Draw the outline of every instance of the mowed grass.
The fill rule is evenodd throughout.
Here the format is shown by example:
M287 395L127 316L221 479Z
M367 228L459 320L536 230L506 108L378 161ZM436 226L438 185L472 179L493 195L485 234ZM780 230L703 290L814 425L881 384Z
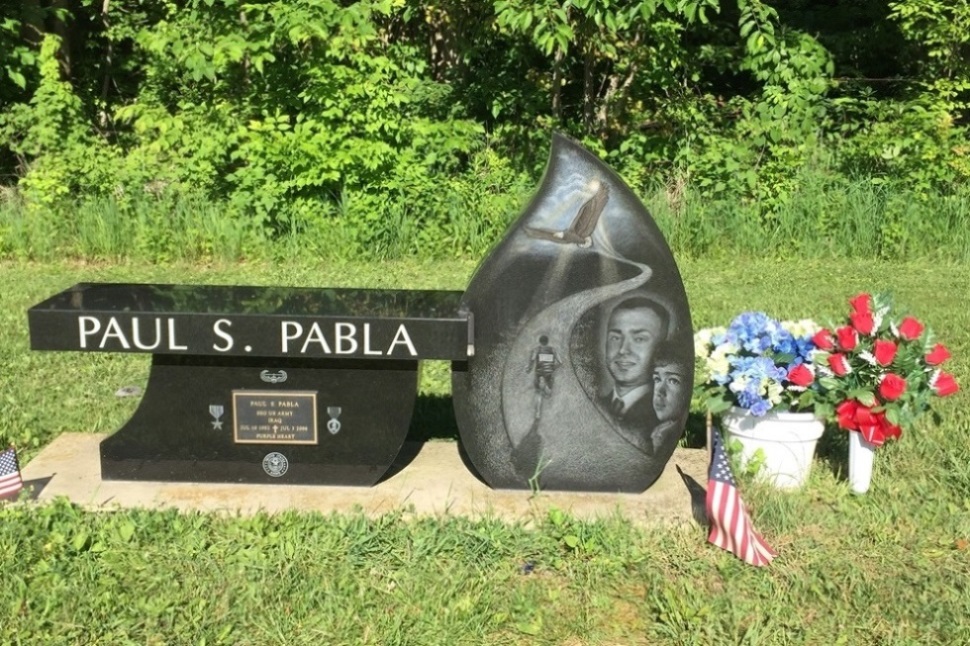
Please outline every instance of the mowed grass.
M523 524L449 517L419 519L407 510L378 518L291 513L247 518L145 511L89 513L63 502L47 505L7 505L0 510L0 643L305 644L445 644L864 643L970 643L970 332L970 267L942 262L894 263L783 258L681 262L696 327L721 324L743 309L762 309L777 317L811 317L824 324L844 315L847 298L861 291L893 290L898 304L923 320L955 355L949 366L966 390L938 403L936 416L926 416L915 431L878 451L872 491L864 496L851 496L845 483L845 435L832 431L823 439L810 483L802 492L780 493L746 482L742 488L757 527L781 556L769 567L758 570L707 544L701 526L641 527L623 518L586 523L555 512ZM114 394L123 385L144 385L149 358L131 355L29 352L25 311L30 305L78 281L178 282L463 289L475 266L469 262L424 264L402 261L384 264L183 266L44 264L2 264L0 300L0 432L21 445L26 460L63 431L110 431L122 424L138 402ZM425 373L412 437L452 438L456 432L448 414L448 365L435 363Z

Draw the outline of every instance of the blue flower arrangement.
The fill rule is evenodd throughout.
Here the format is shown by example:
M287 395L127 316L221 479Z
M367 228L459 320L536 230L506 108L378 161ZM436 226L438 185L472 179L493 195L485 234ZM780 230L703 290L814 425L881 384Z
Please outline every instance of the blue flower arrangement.
M820 328L812 320L792 321L779 321L762 312L746 312L737 316L728 327L705 328L695 334L695 352L701 377L696 389L711 413L722 412L733 406L744 409L753 415L762 416L771 410L798 411L811 410L818 393L816 389L814 356L817 350L812 338Z

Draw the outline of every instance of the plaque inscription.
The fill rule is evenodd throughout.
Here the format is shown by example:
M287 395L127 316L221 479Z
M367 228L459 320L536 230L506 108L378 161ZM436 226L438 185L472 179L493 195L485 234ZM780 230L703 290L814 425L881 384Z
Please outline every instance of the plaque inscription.
M233 392L233 414L234 442L242 444L318 444L316 403L317 391L256 391L242 390Z

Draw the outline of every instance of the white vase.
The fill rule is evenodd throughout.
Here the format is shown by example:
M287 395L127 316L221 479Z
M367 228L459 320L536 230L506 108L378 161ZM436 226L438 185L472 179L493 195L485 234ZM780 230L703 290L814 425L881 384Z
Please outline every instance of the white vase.
M850 431L849 436L849 461L848 465L850 490L856 494L864 494L869 490L873 469L875 445L865 440L860 432Z
M804 485L809 475L817 442L824 430L824 423L812 413L770 412L759 418L740 408L732 408L721 417L726 443L736 438L742 446L741 459L743 465L752 460L759 449L763 452L765 461L759 476L779 489L794 489Z

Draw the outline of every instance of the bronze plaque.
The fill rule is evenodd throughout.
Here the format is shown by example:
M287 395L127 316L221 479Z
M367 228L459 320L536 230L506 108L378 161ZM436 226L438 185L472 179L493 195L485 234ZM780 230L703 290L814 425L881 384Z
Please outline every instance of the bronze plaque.
M316 401L317 391L255 391L243 390L233 392L234 443L263 444L318 444Z

